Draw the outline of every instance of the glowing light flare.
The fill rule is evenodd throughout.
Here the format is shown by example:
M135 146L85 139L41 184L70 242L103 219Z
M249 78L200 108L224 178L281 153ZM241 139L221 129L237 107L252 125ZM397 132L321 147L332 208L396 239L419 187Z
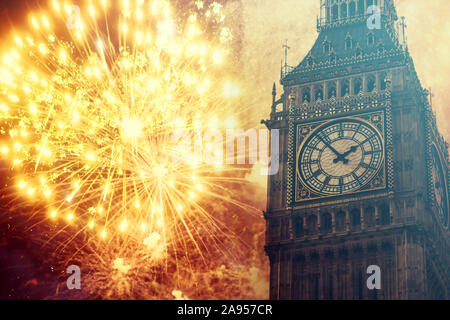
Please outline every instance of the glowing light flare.
M58 0L53 0L52 2L52 6L55 11L59 13L61 9L61 7Z
M232 128L230 129L236 128L237 124L237 120L233 117L229 117L225 120L225 124L227 128Z
M120 224L119 229L121 232L125 232L126 231L128 227L128 223L127 220L125 220Z
M179 128L194 136L197 127L220 127L240 106L231 107L222 91L223 79L231 79L226 62L228 44L224 39L231 39L231 33L221 22L222 11L219 6L212 6L206 12L203 2L197 2L198 10L188 14L188 20L179 24L168 1L121 1L120 13L110 8L107 0L88 0L80 18L66 20L76 14L68 2L53 0L50 13L30 16L31 31L14 35L0 63L0 117L6 128L1 135L0 154L10 163L14 177L12 191L20 194L25 202L43 202L45 220L61 217L74 232L86 232L96 239L114 240L129 237L152 252L152 257L162 257L168 246L184 242L186 238L200 251L196 238L194 212L198 212L204 221L213 221L208 211L209 204L223 199L223 183L216 166L202 163L202 156L185 149L174 162L172 134ZM239 94L235 86L231 85L226 91L231 99ZM208 230L208 236L214 237L214 230ZM202 26L214 25L209 31ZM103 18L108 17L107 27ZM113 33L118 39L109 38Z
M9 154L10 150L8 146L1 146L0 149L0 153L3 155L5 155Z
M171 19L164 19L157 24L157 28L158 32L159 40L163 41L163 43L170 40L174 38L177 30L176 31L176 26L175 22Z
M224 85L224 96L227 98L234 98L238 97L240 93L240 89L238 85L230 81L227 81Z
M75 216L73 212L69 212L66 217L67 222L69 223L73 222L73 221L75 218Z
M125 118L122 122L121 124L123 137L125 140L135 140L140 138L143 134L144 125L140 119L134 118Z
M56 219L58 216L58 211L56 210L51 210L49 214L49 217L52 219Z
M115 269L119 272L123 274L129 273L128 272L131 268L131 266L127 265L124 264L124 259L120 258L116 258L118 259L114 260L113 267L113 269Z

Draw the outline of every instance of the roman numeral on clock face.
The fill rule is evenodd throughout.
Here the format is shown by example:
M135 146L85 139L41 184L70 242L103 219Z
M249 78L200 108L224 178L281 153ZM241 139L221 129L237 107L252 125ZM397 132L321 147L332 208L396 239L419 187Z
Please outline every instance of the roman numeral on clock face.
M354 180L355 181L359 184L361 184L359 180L359 177L353 172L351 175Z
M338 132L339 138L343 138L344 136L344 132L342 123L340 123L339 130Z
M366 151L365 150L364 155L371 155L383 152L380 150L369 150L371 151Z
M362 145L363 145L367 142L374 138L375 135L373 133L372 135L367 138L367 139L360 143Z
M329 144L331 142L329 137L326 135L322 134L321 133L318 137L319 140L326 144Z
M321 172L321 170L318 170L313 173L313 177L316 178L319 176L320 176Z
M373 170L376 170L376 167L372 166L371 164L363 163L361 165L362 168Z
M330 181L331 181L331 179L328 175L323 183L322 188L321 186L321 190L322 192L325 188L326 187L328 186Z
M354 139L356 135L359 131L362 125L360 123L359 125L355 131L354 132L352 139Z

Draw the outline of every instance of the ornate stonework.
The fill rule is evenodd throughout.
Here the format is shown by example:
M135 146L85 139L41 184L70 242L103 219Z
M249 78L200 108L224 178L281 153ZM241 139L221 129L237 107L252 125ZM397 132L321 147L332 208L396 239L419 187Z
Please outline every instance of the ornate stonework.
M285 67L281 75L284 92L278 100L274 86L271 119L264 122L268 128L280 130L280 172L269 178L268 208L264 215L267 221L267 253L271 264L270 297L274 299L448 299L450 284L449 273L449 174L448 145L438 131L428 96L428 92L422 88L406 44L397 33L398 18L393 2L389 0L378 2L381 10L381 29L369 30L366 23L369 0L321 0L321 16L318 20L318 39L303 61L295 68ZM382 290L369 290L366 285L367 269L371 264L381 267ZM378 153L376 160L365 156ZM358 181L360 185L353 185L351 179ZM355 123L364 123L361 130Z

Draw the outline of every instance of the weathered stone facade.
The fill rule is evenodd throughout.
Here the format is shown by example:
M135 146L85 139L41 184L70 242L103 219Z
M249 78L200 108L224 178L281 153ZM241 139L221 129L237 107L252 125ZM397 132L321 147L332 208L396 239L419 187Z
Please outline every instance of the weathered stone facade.
M280 129L280 172L269 177L268 209L265 215L267 222L267 252L271 266L270 299L448 299L450 294L449 257L449 174L448 145L438 132L428 93L421 86L405 41L398 34L402 28L392 1L348 0L322 0L317 41L303 61L296 68L285 68L281 82L284 92L278 101L274 87L271 119L264 122L270 130ZM354 119L371 123L383 139L383 164L371 181L349 193L325 194L311 188L303 181L299 172L299 153L305 140L320 126L336 119ZM365 283L369 276L366 272L369 265L377 265L381 268L382 290L369 290ZM370 29L366 22L372 15L367 13L367 7L375 3L380 7L381 29Z

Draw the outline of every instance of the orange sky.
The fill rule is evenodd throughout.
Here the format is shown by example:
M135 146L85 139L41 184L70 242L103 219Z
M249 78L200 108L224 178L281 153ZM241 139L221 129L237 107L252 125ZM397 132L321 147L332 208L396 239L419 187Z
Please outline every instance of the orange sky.
M280 61L283 55L281 46L287 38L292 49L289 54L289 63L296 66L310 50L317 36L316 27L316 18L319 13L319 0L242 0L243 15L243 58L244 74L251 75L248 80L252 82L251 104L258 122L262 118L267 118L270 111L272 85L275 80L279 84L280 72ZM450 13L450 0L431 0L427 1L411 0L395 0L398 15L406 17L408 41L410 51L414 60L420 80L425 88L431 88L435 95L433 102L441 132L450 142L450 127L448 123L450 116L450 108L445 107L450 101L450 96L447 92L450 84L448 77L450 73L450 60L448 54L450 47L450 21L447 14Z

